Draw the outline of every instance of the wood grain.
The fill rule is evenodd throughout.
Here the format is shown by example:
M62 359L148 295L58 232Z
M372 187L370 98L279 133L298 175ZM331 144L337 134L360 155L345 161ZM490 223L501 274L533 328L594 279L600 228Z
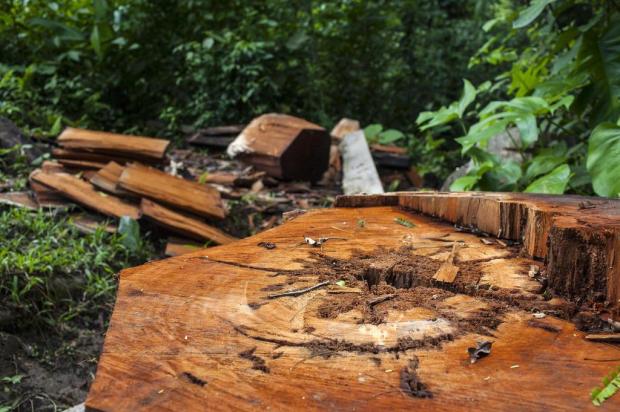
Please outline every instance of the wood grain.
M96 374L85 405L91 411L184 410L315 410L544 411L551 410L574 411L597 410L590 401L589 392L613 366L605 360L618 358L618 350L608 345L586 341L570 322L550 315L540 321L533 318L531 308L563 310L566 304L561 298L545 302L530 284L537 282L528 277L529 266L540 262L517 256L518 248L482 244L475 234L456 230L452 224L393 206L325 209L307 212L279 227L233 243L122 271L118 296ZM407 259L426 262L427 272L444 262L454 241L464 243L457 260L462 269L454 282L463 288L451 291L454 285L419 284L412 289L391 289L398 296L372 306L385 315L380 323L360 323L361 311L345 308L335 316L325 316L320 309L341 299L357 300L386 294L384 282L373 292L359 282L344 293L328 293L335 284L294 297L268 298L271 293L315 285L334 269L350 282L362 259L396 272L399 267L389 264L391 254L408 252L396 261ZM481 340L493 340L491 354L471 365L467 350ZM413 397L402 384L410 381L412 370L432 397ZM462 326L495 315L499 324L476 329ZM335 238L316 248L303 242L303 236ZM620 397L614 395L598 411L620 409ZM472 274L478 273L470 267L486 274L486 287L477 288ZM409 228L395 223L396 218L407 219L416 226ZM405 292L420 295L421 301L407 300ZM420 271L405 270L421 283ZM267 251L260 242L272 242L277 246ZM513 304L520 300L527 308Z
M72 175L61 173L51 174L40 171L36 171L30 176L34 181L56 190L77 203L88 208L109 216L117 218L124 216L128 216L134 219L138 219L140 215L138 207L135 206L111 195L106 195L96 191L93 185L78 178Z
M217 244L229 244L237 239L212 226L206 224L197 219L186 216L166 208L158 204L147 199L142 199L140 207L143 215L151 219L157 223L170 230L192 238L205 241L209 240Z
M131 164L124 169L118 181L118 186L123 189L160 202L173 207L215 219L223 219L226 215L219 193L216 189L208 185L201 184L173 176L153 168L137 164Z
M132 193L119 187L118 183L125 168L116 162L110 162L104 167L96 172L89 180L96 187L109 193L124 197L134 197L136 196Z
M65 129L57 139L58 143L62 148L101 152L102 153L110 153L132 157L146 158L156 160L162 160L170 143L168 140L151 138L147 137L126 135L82 129L72 128L70 127Z

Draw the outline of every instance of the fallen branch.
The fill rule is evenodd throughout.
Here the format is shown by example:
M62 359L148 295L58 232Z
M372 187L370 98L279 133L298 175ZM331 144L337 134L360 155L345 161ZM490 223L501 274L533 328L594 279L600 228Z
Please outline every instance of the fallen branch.
M298 296L319 288L327 285L331 283L331 281L325 281L318 284L305 288L288 291L281 293L277 294L273 294L266 296L270 299L289 296Z

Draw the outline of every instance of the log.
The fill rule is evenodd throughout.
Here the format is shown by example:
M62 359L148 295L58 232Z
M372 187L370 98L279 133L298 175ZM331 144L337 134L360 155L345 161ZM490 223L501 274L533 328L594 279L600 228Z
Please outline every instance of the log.
M127 216L137 220L140 216L139 209L135 206L111 195L106 195L96 191L93 185L78 178L72 175L61 173L51 174L40 171L36 171L31 174L31 178L36 182L58 191L68 198L83 206L111 217L118 218Z
M65 149L71 149L105 153L141 159L149 159L155 161L159 161L163 160L170 141L162 139L158 139L140 136L135 136L73 128L70 127L65 129L57 139L58 144Z
M84 170L98 170L106 166L106 162L101 162L86 160L61 159L57 159L57 162L69 169L73 169L81 171Z
M208 185L201 184L173 176L153 168L131 163L124 169L118 181L118 187L141 196L149 198L170 206L215 219L222 219L227 216L218 191Z
M147 264L121 272L118 295L96 373L86 401L87 410L105 411L176 410L399 410L458 411L481 410L594 410L587 392L610 372L609 359L618 358L615 347L588 341L569 319L574 306L559 296L547 302L540 293L541 284L527 275L531 264L549 270L543 262L519 255L521 245L482 244L478 235L454 226L453 222L404 208L418 199L429 209L451 218L459 209L455 195L432 193L340 198L347 207L309 211L272 230L226 245ZM458 254L459 272L452 284L436 284L431 277L446 258L454 241L464 243ZM513 204L515 195L462 194L472 199L470 216L493 218L492 201ZM477 341L493 341L490 353L471 364L468 349L477 347ZM370 265L375 268L379 283L369 289L366 282ZM602 407L611 410L620 409L620 396L611 396ZM316 248L303 242L304 237L333 239ZM488 210L479 215L476 205L488 198ZM543 321L532 322L535 311L548 313ZM547 204L563 205L562 198L543 198ZM540 196L523 202L542 207ZM273 296L301 290L309 292L269 299ZM395 219L411 221L411 228L395 223ZM264 249L262 242L274 243L276 248ZM515 221L512 230L527 222ZM475 224L488 224L481 218ZM389 205L370 205L386 201Z
M299 180L318 181L328 167L330 144L330 136L322 127L299 118L281 114L265 114L253 120L227 149L227 153L234 158L238 158L273 177L288 180Z
M175 212L147 199L142 199L140 206L141 213L163 227L178 234L195 239L206 241L211 241L217 244L228 244L238 239L229 235L218 229L204 223L197 219Z

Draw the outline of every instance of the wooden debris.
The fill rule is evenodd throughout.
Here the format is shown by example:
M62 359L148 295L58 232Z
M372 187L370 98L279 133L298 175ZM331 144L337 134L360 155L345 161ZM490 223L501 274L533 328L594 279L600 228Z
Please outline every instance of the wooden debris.
M454 264L454 261L459 249L461 248L461 243L456 241L453 245L452 250L445 261L442 264L433 277L435 281L446 283L453 283L457 275L459 270L458 266Z
M299 180L318 181L328 167L330 146L330 138L328 134L322 127L299 118L281 114L265 114L253 120L230 145L227 150L228 154L234 158L238 158L273 177L288 180Z
M108 164L92 176L89 180L93 185L106 192L125 197L134 197L136 196L132 193L119 187L118 183L124 170L124 167L115 162L109 162Z
M85 170L98 170L102 168L106 165L106 162L101 162L85 160L63 159L57 159L57 162L70 169Z
M218 219L223 219L226 214L218 191L210 186L176 177L153 168L137 164L131 164L124 169L118 181L118 186L123 189L160 202L167 205L207 217Z
M216 228L209 225L197 219L175 212L147 199L142 199L140 206L142 214L167 229L180 234L191 238L205 241L209 240L217 244L227 244L233 242L237 239Z
M394 294L388 294L380 296L379 296L368 301L367 304L372 307L378 304L392 299L396 297L396 295Z
M614 333L612 334L589 334L585 336L585 339L591 341L601 342L612 343L620 343L620 333Z
M280 293L275 294L271 294L267 296L270 300L271 299L282 297L294 297L299 296L327 285L331 283L330 281L325 281L305 288L297 289Z
M148 158L142 158L138 155L134 158L108 154L109 153L92 152L81 150L77 150L58 148L54 148L52 151L52 155L58 162L77 161L85 161L108 164L110 162L114 162L123 165L139 160L143 162L151 164L159 162Z
M380 180L374 163L371 156L363 131L358 131L347 134L342 140L339 147L342 154L343 162L343 175L342 186L344 194L355 194L359 193L374 194L380 194L384 192L382 184Z
M166 256L177 256L185 254L194 252L204 247L204 246L199 244L192 240L175 237L169 237L166 244L165 253Z
M63 165L55 161L51 161L47 160L42 163L41 168L42 171L48 173L66 173L66 170Z
M62 148L112 154L138 159L154 160L157 161L163 160L170 141L162 139L158 139L146 137L116 134L105 132L73 128L66 128L57 139L58 143Z
M0 205L6 205L18 207L23 208L30 210L38 210L39 206L35 199L32 198L28 192L9 192L5 193L0 193Z
M233 142L237 135L242 132L245 126L243 125L230 125L228 126L218 126L199 130L187 140L188 143L198 145L214 147L223 149Z
M128 216L137 220L140 216L139 209L135 206L111 195L106 195L96 191L93 185L74 176L62 173L52 174L39 171L35 171L31 176L34 181L56 190L77 203L91 209L109 216L117 218L124 216Z
M71 218L71 222L81 233L88 234L94 233L97 229L101 228L105 231L109 233L116 233L117 229L116 225L110 222L93 215L81 213L77 213L70 216Z
M343 139L347 134L360 130L360 123L356 120L346 118L342 118L331 131L330 134L333 137L339 140Z

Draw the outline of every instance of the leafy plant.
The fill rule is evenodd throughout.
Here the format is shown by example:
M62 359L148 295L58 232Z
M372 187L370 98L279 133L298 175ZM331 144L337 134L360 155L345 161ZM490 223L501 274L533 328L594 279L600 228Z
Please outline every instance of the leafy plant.
M398 217L394 219L395 223L404 226L408 228L412 228L415 227L415 224L408 220L400 217Z
M601 406L603 402L615 394L620 388L620 367L612 371L607 377L603 378L602 387L596 388L591 391L591 397L592 403L596 406Z

